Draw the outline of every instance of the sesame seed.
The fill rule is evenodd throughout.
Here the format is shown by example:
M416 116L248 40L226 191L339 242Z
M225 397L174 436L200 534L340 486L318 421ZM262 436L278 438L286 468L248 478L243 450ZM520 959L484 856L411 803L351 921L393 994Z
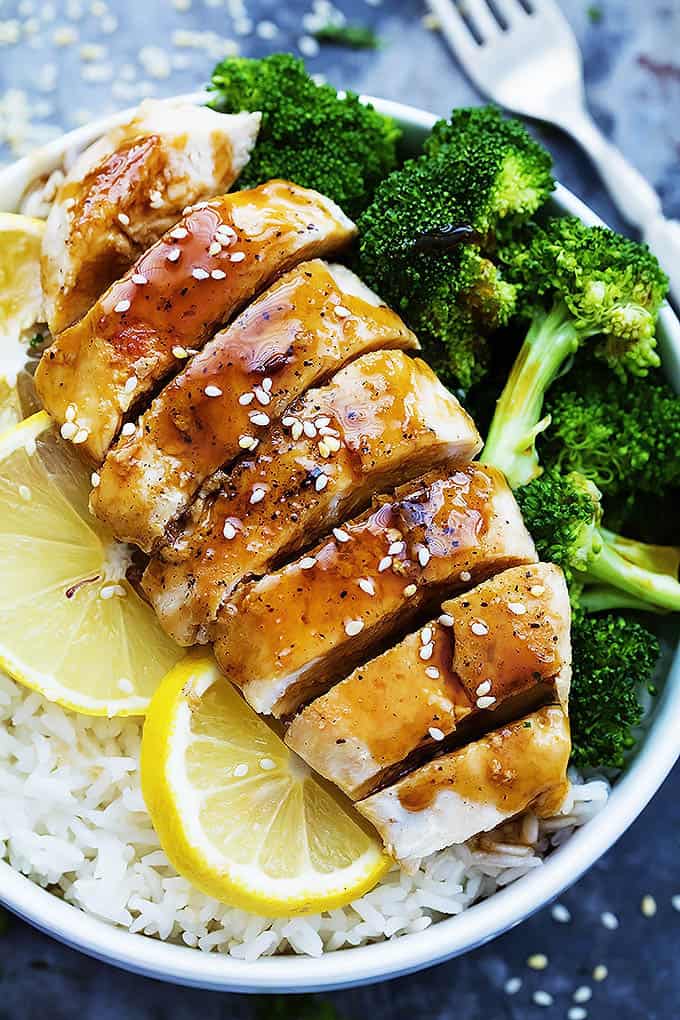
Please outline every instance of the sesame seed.
M489 708L496 702L496 698L493 696L485 696L483 697L479 697L476 702L477 707L482 710Z
M601 914L600 919L604 927L611 931L616 930L619 926L619 921L615 914L609 911L606 911Z
M98 472L94 471L91 475L91 480L90 478L92 488L96 489L99 485L101 480Z
M120 301L115 305L114 310L117 313L124 313L128 311L131 307L131 303L129 299L125 299Z
M593 979L597 982L601 982L605 980L608 976L608 968L603 964L598 964L593 970L592 975Z
M454 623L453 617L448 614L444 613L439 616L438 620L439 624L443 626L448 628L453 627Z
M432 627L428 626L422 629L420 636L421 642L423 645L431 643L433 636L433 632Z
M251 412L249 416L250 420L254 425L262 427L266 426L270 424L270 420L268 415L264 412L260 411Z
M138 381L137 377L133 375L128 378L125 383L124 388L125 393L132 393L136 389L138 385Z
M405 547L405 543L402 541L397 541L391 543L388 549L388 555L392 556L399 555L403 551Z
M324 458L328 458L331 453L330 449L324 440L319 443L319 447L318 447L320 455Z
M233 524L229 521L225 521L223 528L223 535L225 539L230 540L234 539L237 533L235 528Z
M73 442L75 445L79 445L87 441L89 437L89 430L82 428L77 431L75 436L73 438Z
M440 678L440 672L438 668L434 666L430 666L426 668L425 672L428 677L435 680Z
M214 256L218 254L222 251L222 246L219 241L212 241L209 247L208 252L209 256Z
M188 230L181 226L177 226L170 231L170 237L174 239L180 240L185 239L188 235Z
M430 560L431 555L428 549L424 547L421 547L418 552L418 560L421 567L426 567Z
M297 421L293 425L291 429L291 435L293 440L296 441L300 439L303 433L303 427L301 422Z
M307 570L311 569L316 565L317 561L315 557L309 556L310 557L305 557L300 560L300 568L303 570Z
M476 690L476 695L479 697L486 695L490 692L492 685L490 680L483 681L485 682L480 683Z
M488 634L489 630L488 626L484 623L480 621L474 621L471 625L471 629L474 634L478 636L483 636Z
M254 449L253 444L254 441L257 442L254 436L247 435L241 435L239 438L239 446L241 449L250 450Z
M588 1015L587 1010L580 1006L574 1006L569 1009L567 1013L567 1020L587 1020Z
M218 387L212 384L205 387L204 392L207 397L212 398L219 397L223 395L223 391Z
M173 356L178 359L184 359L189 356L187 351L184 347L180 346L175 346L172 350Z
M78 431L78 426L70 420L61 425L60 434L64 440L72 440Z
M230 261L234 263L238 263L243 261L246 257L244 252L235 252L230 255Z
M293 426L297 419L290 415L286 415L281 419L281 423L285 428L289 428Z
M552 906L551 915L553 920L559 923L569 923L571 920L571 915L569 910L562 904L558 903Z
M522 986L522 980L518 977L512 977L505 982L504 989L507 995L513 995L517 994L520 990Z
M655 916L657 909L657 905L654 897L647 893L643 898L641 902L640 908L643 915L648 918Z
M271 397L265 390L260 387L256 387L254 391L256 397L258 401L261 405L265 406L269 405L271 401Z
M125 677L121 677L118 682L118 687L121 692L126 693L132 693L134 689L133 685L129 679Z
M219 269L213 269L210 274L211 278L215 280L221 280L226 278L226 274L223 270Z
M133 422L129 422L124 424L121 430L121 436L128 437L134 435L136 431L136 427Z
M317 492L321 492L327 487L328 481L328 477L325 473L321 473L316 479L315 485L315 489Z
M549 963L548 957L542 953L534 953L526 961L528 967L534 970L540 971L546 969Z
M313 422L307 420L303 422L303 430L305 435L309 438L316 438L317 434L317 429Z
M526 612L526 607L523 603L513 602L508 602L508 609L515 615L524 615Z
M65 420L68 422L72 422L76 417L77 413L77 409L75 404L71 403L67 407L65 411Z
M192 277L198 280L202 280L210 278L210 273L201 267L194 267L192 270Z
M148 281L147 277L140 273L134 273L131 277L132 282L137 285L147 285Z
M472 576L470 572L464 569L459 576L461 581L466 582L470 581Z
M378 572L382 573L392 567L392 556L384 556L380 561L378 565Z
M99 598L103 600L107 600L111 599L115 594L116 585L106 585L101 588L99 594Z
M350 541L350 535L342 529L338 528L333 528L333 534L336 540L341 543L345 543Z
M326 436L324 442L325 440L325 446L333 453L340 451L341 445L340 440L332 436Z
M442 741L445 735L442 730L436 727L430 727L428 731L430 736L436 741Z
M581 1004L588 1002L592 997L592 989L586 985L582 985L575 990L572 997L574 1002Z
M326 426L318 426L318 420L314 422L317 424L319 434L325 437L330 437L339 438L340 434L336 429Z
M247 775L249 770L247 763L241 763L236 766L233 773L235 777L243 777Z
M538 990L533 993L532 999L536 1005L548 1007L552 1005L554 1000L551 994L543 990Z
M118 221L124 226L128 226L130 223L130 217L126 214L121 212L117 216Z
M434 646L432 642L424 645L419 649L419 655L422 660L426 661L430 659L432 655L434 650Z
M259 761L260 768L266 771L272 770L276 768L275 762L270 758L264 758Z
M411 598L416 594L417 590L417 584L412 583L408 585L403 589L403 595L407 598Z
M372 580L364 578L360 578L358 582L360 589L370 596L375 596L375 588Z
M543 595L545 591L545 587L542 585L535 585L530 588L530 594L537 597Z
M364 622L361 620L351 620L346 622L345 627L345 631L348 636L355 636L360 633L364 626Z
M319 430L320 429L326 427L330 424L330 418L326 416L320 416L315 419L315 424Z
M255 396L254 393L249 392L239 395L239 405L246 406L253 402Z
M181 255L181 251L177 248L173 248L167 253L166 258L169 261L173 263L178 261Z
M340 305L335 305L334 311L337 317L343 319L349 317L351 314L350 310L344 306Z
M250 503L254 505L259 503L264 499L266 494L265 489L261 488L255 488L252 493L250 499Z
M271 392L273 384L271 378L265 377L262 382L262 388L267 392Z

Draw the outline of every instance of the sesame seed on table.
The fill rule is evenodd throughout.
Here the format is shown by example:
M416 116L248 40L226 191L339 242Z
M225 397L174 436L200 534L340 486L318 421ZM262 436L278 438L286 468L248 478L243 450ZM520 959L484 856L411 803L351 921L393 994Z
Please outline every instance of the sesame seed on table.
M391 1020L431 1017L435 1020L536 1020L549 1017L587 1020L673 1020L678 1014L680 975L676 949L680 936L679 767L620 842L573 889L515 930L460 959L393 982L324 996L310 1001L289 1000L286 1014L248 997L172 987L120 972L71 951L17 920L10 919L0 973L1 1015L12 1019L45 1013L53 1020L152 1020L156 1017L250 1020L259 1016ZM291 0L286 4L260 0L2 0L0 14L0 164L97 115L137 103L141 98L193 91L203 85L213 63L230 52L256 57L285 48L305 57L311 71L338 85L426 107L444 115L451 106L478 102L476 94L461 75L437 33L424 25L425 0ZM661 192L667 214L680 218L677 110L680 104L680 15L677 3L644 4L621 0L559 0L585 51L587 96L597 121ZM542 132L556 157L558 176L618 230L624 228L586 159L556 132ZM313 33L339 10L350 22L373 27L383 42L378 51L356 51L318 45ZM253 407L252 432L263 427L269 396L265 386L240 398ZM88 440L74 410L63 427L74 443ZM327 425L289 421L294 438ZM179 227L167 259L180 260L183 236ZM548 959L545 968L535 971L526 961L541 954ZM323 450L334 456L333 436L322 434ZM225 522L225 538L237 534L239 521ZM387 571L398 552L386 556L376 569ZM120 597L113 584L101 591L104 598ZM191 352L176 346L173 357L185 360ZM341 544L349 538L339 527L333 534ZM225 235L216 240L226 249L233 240ZM241 437L252 450L256 435ZM483 684L477 698L492 697ZM140 275L132 283L142 288L147 281ZM408 585L404 597L415 595L415 586ZM233 262L244 253L229 251ZM444 613L438 623L452 625Z

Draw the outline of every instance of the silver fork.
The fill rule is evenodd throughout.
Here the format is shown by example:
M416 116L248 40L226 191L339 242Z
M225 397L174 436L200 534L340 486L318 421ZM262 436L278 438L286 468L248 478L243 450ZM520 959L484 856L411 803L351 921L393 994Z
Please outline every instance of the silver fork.
M664 218L659 196L647 181L604 136L586 110L581 55L575 36L555 0L460 0L428 0L429 7L439 20L442 31L466 73L478 89L499 104L517 113L557 125L581 144L597 168L620 214L640 231L659 258L670 278L672 295L676 303L680 303L680 222Z

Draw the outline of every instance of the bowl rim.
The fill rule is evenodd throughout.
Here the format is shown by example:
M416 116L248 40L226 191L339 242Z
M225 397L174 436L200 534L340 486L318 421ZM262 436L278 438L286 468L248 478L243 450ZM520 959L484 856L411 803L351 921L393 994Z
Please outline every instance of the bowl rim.
M84 953L137 974L179 984L213 990L248 993L292 993L325 991L355 986L402 976L460 955L500 935L546 905L580 877L615 842L644 808L680 756L676 719L680 717L680 653L676 652L648 731L630 767L614 787L606 807L558 849L540 867L489 898L468 908L462 914L435 922L425 931L355 948L344 949L315 958L304 956L263 957L252 963L165 942L116 927L65 902L0 860L0 903L43 932ZM63 136L0 172L0 209L15 208L28 181L56 166L67 149L85 144L131 113L127 110L98 120ZM660 313L660 341L665 367L676 388L680 390L680 321L667 304ZM436 118L425 110L392 101L366 96L379 111L395 118L413 139L430 129ZM553 202L562 212L574 214L589 224L603 223L591 209L567 189L558 184ZM175 97L194 102L205 102L205 92Z

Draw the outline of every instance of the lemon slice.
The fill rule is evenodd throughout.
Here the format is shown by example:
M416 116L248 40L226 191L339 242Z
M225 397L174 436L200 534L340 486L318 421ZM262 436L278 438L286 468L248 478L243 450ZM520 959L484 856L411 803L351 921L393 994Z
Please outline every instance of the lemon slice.
M20 402L16 387L10 384L7 379L0 376L0 433L17 424L22 418Z
M20 343L21 334L43 319L43 296L41 284L40 257L45 221L20 215L0 212L0 375L12 385L18 369L23 365L26 355L25 345Z
M120 544L91 516L88 509L89 475L71 447L60 439L47 414L41 411L0 435L0 563L3 569L0 590L0 665L17 680L67 708L93 715L143 714L161 677L180 659L183 651L163 633L152 611L128 583L129 547Z
M155 695L145 721L141 760L142 791L163 849L180 874L211 897L267 917L323 911L345 905L373 887L392 864L376 838L349 808L343 808L220 674L212 658L192 652L165 679Z

